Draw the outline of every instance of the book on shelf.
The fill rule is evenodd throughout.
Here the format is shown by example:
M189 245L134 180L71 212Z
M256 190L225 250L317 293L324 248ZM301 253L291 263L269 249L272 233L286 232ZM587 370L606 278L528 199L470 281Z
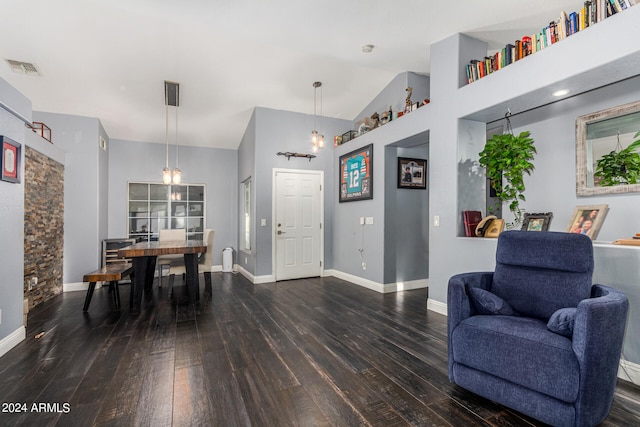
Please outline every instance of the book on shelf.
M465 234L466 237L476 237L476 231L477 225L481 222L482 218L482 213L479 211L462 211Z
M552 21L538 33L524 36L520 40L516 40L513 44L509 43L493 54L487 56L480 60L471 60L466 66L467 83L471 83L505 67L530 55L546 48L615 14L626 10L636 5L640 0L585 0L581 9L568 14L562 10L557 21Z

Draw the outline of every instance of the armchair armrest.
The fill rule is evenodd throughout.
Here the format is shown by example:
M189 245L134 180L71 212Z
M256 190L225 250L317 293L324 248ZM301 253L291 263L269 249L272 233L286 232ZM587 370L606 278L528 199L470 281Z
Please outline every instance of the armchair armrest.
M471 305L466 291L466 287L478 287L486 290L490 289L493 278L493 272L475 272L471 273L465 273L452 276L448 283L447 306L448 341L449 361L449 378L453 382L452 370L453 362L452 353L451 336L454 329L461 321L471 316Z
M581 301L578 306L575 319L572 345L580 366L581 378L578 399L580 403L577 407L578 411L577 416L578 420L595 419L605 419L610 407L603 408L602 402L611 402L615 387L625 328L629 303L625 294L613 288L602 285L594 284L591 293L591 298Z

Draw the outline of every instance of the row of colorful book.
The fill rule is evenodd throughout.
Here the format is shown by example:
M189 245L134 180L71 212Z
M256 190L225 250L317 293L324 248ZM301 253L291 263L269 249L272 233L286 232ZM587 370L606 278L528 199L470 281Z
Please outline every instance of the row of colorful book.
M554 44L615 14L622 12L636 4L636 0L587 0L580 11L568 14L563 11L557 21L553 21L539 32L528 36L523 36L521 40L516 40L514 44L508 44L500 50L491 55L479 60L472 60L466 66L467 83L471 83L505 67L523 58Z

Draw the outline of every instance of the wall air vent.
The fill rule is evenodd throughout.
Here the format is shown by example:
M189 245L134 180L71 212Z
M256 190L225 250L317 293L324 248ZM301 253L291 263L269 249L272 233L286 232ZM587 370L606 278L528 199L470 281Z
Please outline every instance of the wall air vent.
M12 70L17 73L35 76L39 75L38 71L34 64L25 62L8 59L5 59L8 64Z

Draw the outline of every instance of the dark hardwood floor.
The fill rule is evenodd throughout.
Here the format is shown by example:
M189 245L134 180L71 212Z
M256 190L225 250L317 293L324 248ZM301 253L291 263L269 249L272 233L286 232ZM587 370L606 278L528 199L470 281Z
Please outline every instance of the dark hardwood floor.
M30 312L26 340L0 358L0 425L121 426L406 426L520 426L541 425L533 420L450 384L447 375L446 317L426 310L427 289L383 295L331 277L252 285L240 275L214 273L211 289L206 289L201 275L201 300L197 307L171 305L166 282L140 314L131 315L128 309L128 286L121 287L122 312L111 312L112 301L106 287L95 292L88 314L82 312L85 292L65 293ZM612 410L604 426L640 425L640 388L625 382L619 382ZM11 414L3 411L13 404L25 404L27 412Z

